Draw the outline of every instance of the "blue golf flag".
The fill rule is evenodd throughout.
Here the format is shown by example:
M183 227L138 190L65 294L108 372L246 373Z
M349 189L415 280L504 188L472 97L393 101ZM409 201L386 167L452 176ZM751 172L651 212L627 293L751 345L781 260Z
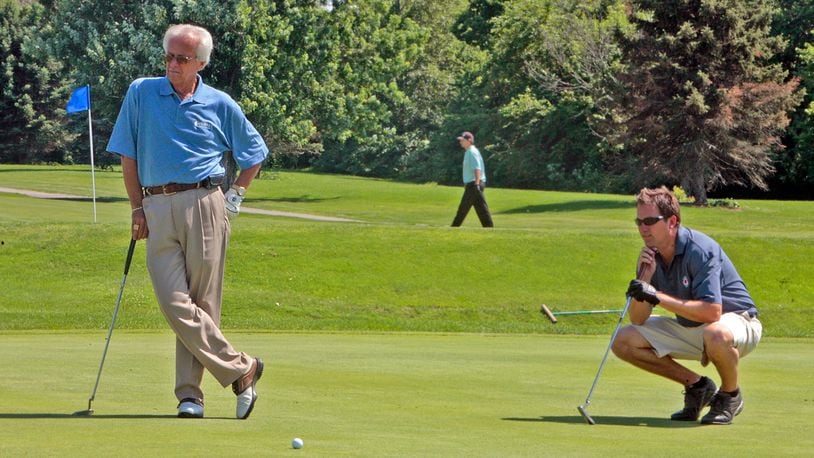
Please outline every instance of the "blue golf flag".
M67 105L66 110L68 114L84 111L90 109L90 86L86 85L75 89L73 91Z
M84 111L88 111L88 123L90 150L90 160L92 181L93 199L93 214L94 224L96 221L96 191L95 186L93 136L92 124L91 103L90 85L86 85L81 87L77 88L72 91L71 96L66 107L66 112L70 114Z

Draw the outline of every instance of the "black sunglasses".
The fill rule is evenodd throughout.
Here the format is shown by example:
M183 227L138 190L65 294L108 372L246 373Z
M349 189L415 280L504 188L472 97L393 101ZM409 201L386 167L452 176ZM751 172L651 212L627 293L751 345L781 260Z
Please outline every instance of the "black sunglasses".
M651 226L662 220L664 220L664 216L658 215L660 216L652 217L647 217L642 219L636 218L634 220L637 226L645 225L647 226Z
M175 55L171 53L166 53L164 57L165 63L169 64L173 59L180 65L184 65L194 60L196 58L182 55Z

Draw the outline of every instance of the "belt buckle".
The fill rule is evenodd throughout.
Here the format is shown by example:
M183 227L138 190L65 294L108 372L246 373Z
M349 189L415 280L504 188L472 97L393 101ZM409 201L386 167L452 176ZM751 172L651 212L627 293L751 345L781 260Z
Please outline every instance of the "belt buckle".
M166 196L170 196L175 194L178 192L167 192L167 186L169 185L162 185L162 194Z

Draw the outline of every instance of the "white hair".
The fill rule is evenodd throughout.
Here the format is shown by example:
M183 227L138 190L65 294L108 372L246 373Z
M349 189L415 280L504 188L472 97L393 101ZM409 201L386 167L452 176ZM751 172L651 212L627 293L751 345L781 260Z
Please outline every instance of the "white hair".
M198 44L196 51L196 59L208 65L213 47L213 42L211 34L205 29L201 27L189 24L180 24L169 27L165 33L163 40L163 50L168 53L168 45L171 39L182 36L191 36L197 40Z

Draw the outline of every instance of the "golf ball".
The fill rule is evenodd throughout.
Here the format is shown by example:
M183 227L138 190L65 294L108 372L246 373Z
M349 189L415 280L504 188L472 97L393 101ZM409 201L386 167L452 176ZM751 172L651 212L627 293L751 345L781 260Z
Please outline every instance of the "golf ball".
M304 443L302 439L298 438L294 438L292 441L292 447L295 449L299 449L303 447Z

